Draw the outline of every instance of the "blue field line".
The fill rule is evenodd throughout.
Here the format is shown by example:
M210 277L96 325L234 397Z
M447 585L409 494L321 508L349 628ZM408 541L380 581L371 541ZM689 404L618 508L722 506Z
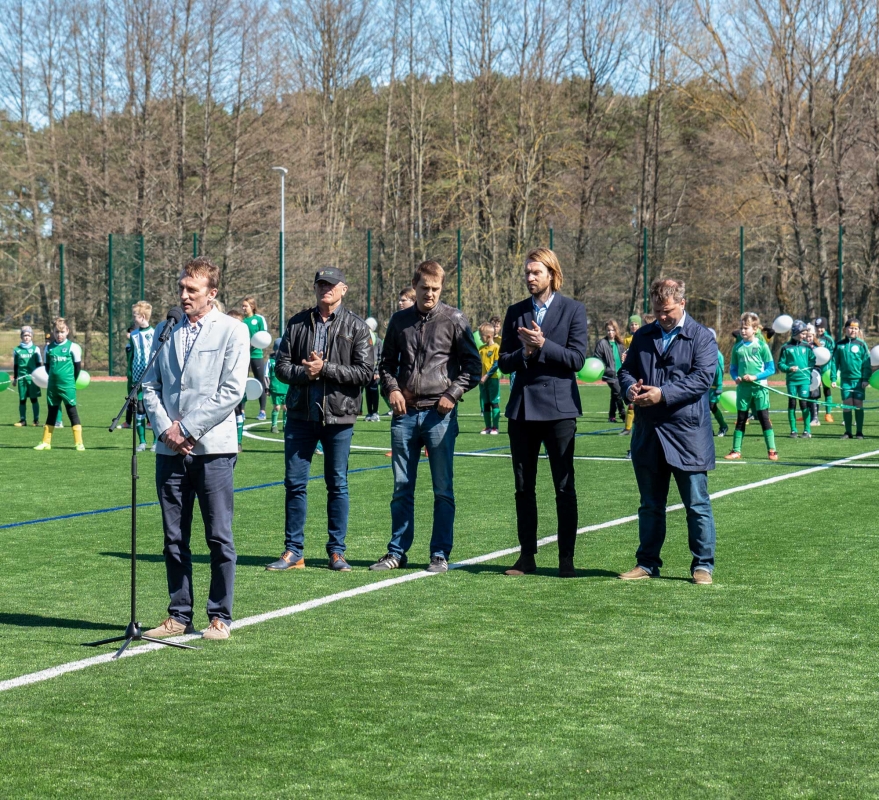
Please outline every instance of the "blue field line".
M131 509L129 505L125 505L43 518L4 524L0 525L0 530L91 516L117 512ZM235 494L262 489L283 486L283 480L234 489ZM363 467L349 470L348 475L370 471L391 469L391 463L369 467ZM486 453L500 450L509 449L509 445L477 450L473 453ZM159 505L158 500L137 504L137 509L154 507ZM578 438L584 436L593 435L610 431L616 428L577 434ZM309 476L309 481L323 479L323 474Z

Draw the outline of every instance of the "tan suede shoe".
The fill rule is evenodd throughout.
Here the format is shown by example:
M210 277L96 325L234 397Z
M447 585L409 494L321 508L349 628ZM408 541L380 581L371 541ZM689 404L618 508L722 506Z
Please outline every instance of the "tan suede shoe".
M230 630L228 625L220 619L215 617L211 621L210 625L202 634L202 639L213 640L224 640L230 638Z
M637 580L648 579L652 577L651 574L641 567L637 566L629 571L618 575L619 579L628 581Z
M713 583L712 575L707 569L696 569L693 574L693 584L708 585Z
M177 620L172 617L168 617L160 626L143 632L143 635L155 638L162 638L187 634L191 634L195 632L192 624L185 624Z

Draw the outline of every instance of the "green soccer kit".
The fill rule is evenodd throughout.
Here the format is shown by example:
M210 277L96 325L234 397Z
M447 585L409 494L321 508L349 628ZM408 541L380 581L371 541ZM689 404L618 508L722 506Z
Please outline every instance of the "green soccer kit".
M797 340L792 340L783 346L779 358L779 369L786 374L786 386L788 394L800 400L805 432L811 435L811 412L808 407L812 369L815 365L814 348L807 343ZM796 416L796 400L789 398L788 407L788 418L792 433L797 433Z
M839 372L839 383L841 391L843 405L862 403L865 397L865 390L861 384L869 381L872 371L868 346L864 340L844 338L836 346L832 361L832 376ZM852 436L852 408L843 408L843 417L846 433ZM857 434L862 436L864 416L863 408L857 407L855 411Z
M42 365L43 361L39 348L33 342L26 344L22 342L13 351L13 377L17 384L19 399L19 406L20 426L26 422L26 408L27 400L30 399L32 407L34 425L38 425L40 412L38 399L41 395L41 388L31 379L31 373L38 367Z
M76 365L80 364L82 359L81 348L75 343L68 340L62 343L52 342L47 346L45 358L46 368L49 374L49 381L47 391L47 398L49 406L60 406L62 402L70 406L76 406L76 392L75 383L77 370Z
M486 430L498 429L500 414L500 381L498 375L499 362L498 362L500 346L494 341L492 344L484 344L479 348L479 352L482 365L482 375L487 376L485 381L479 384L480 405Z
M272 404L271 417L271 424L273 428L277 425L278 417L279 416L278 407L285 405L288 386L279 380L276 373L276 357L270 356L268 363L268 370L267 377L269 384L268 390L270 395ZM286 412L285 412L283 421L286 422Z
M255 334L261 331L268 331L268 326L265 317L259 314L254 314L241 320L248 326L250 339ZM264 356L264 349L251 347L250 350L250 359L262 359Z
M722 410L718 405L719 398L723 391L723 378L725 366L724 357L721 351L718 349L717 357L718 359L714 379L710 388L709 399L713 415L720 427L720 433L724 433L728 430L728 426Z
M771 352L765 341L755 340L749 343L742 340L735 345L731 354L730 373L737 378L742 378L746 375L762 378L773 360ZM769 394L768 389L757 381L749 382L743 380L737 385L736 396L737 411L746 411L751 407L756 411L769 410Z

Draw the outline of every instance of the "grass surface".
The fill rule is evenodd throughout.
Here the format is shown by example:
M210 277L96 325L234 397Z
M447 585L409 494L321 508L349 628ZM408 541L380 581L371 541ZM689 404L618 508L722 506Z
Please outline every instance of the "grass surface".
M199 651L160 650L0 693L0 797L123 796L216 797L875 797L879 792L875 754L878 658L870 637L878 622L874 590L862 570L879 555L872 486L879 457L869 456L850 468L833 468L717 499L718 552L714 586L697 588L687 581L689 560L683 512L671 513L662 579L626 584L614 576L633 565L638 526L631 522L583 534L577 546L578 580L558 580L555 544L540 549L537 576L513 580L501 575L514 556L392 586L235 631L228 642L205 642ZM40 431L14 428L17 396L0 394L0 526L0 596L0 681L96 655L80 643L121 632L128 619L129 517L125 510L23 526L16 523L128 504L128 433L107 434L106 426L121 401L120 384L94 384L80 395L86 453L73 452L70 426L56 432L51 453L33 452ZM260 427L252 430L278 442L248 440L236 472L236 542L239 554L235 616L240 619L416 571L427 562L432 500L427 465L422 463L411 570L377 574L364 569L386 550L392 478L384 452L353 452L348 556L355 569L344 575L325 570L325 492L320 478L311 484L305 571L269 574L263 567L283 550L283 487L245 489L282 480L281 440ZM578 455L621 459L577 462L581 527L634 515L638 500L625 440L605 419L607 389L586 387ZM511 469L508 459L463 457L456 461L457 526L454 562L516 545ZM773 414L782 461L768 463L758 426L749 426L742 463L721 463L709 481L713 493L879 448L879 439L840 442L841 425L821 425L812 440L787 440L786 414ZM150 626L164 619L167 600L158 507L139 510L139 619ZM459 452L505 447L507 437L483 437L470 395L462 406ZM196 624L203 626L208 573L206 545L195 533ZM547 463L540 464L541 536L554 533L552 486ZM354 444L386 447L389 421L357 424ZM152 454L140 456L140 501L154 501ZM868 411L867 437L879 431ZM731 440L715 440L722 456Z

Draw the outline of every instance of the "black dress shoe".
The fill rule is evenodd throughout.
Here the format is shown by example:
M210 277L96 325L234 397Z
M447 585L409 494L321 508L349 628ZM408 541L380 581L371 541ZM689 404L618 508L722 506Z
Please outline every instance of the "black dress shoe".
M564 578L572 578L576 577L576 573L573 561L573 557L561 556L559 558L559 577Z
M536 571L536 565L534 555L521 555L510 569L506 570L504 574L510 576L522 576L528 574L534 574Z

